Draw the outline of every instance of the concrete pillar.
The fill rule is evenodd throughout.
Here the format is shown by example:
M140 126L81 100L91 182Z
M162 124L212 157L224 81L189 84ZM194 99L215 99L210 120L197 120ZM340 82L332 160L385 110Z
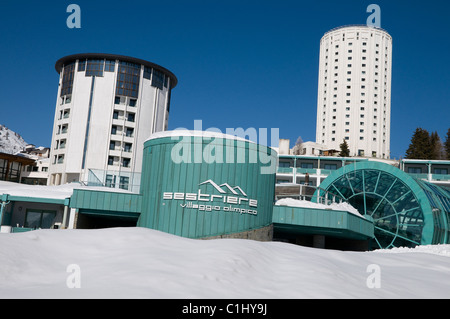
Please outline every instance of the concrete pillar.
M67 229L73 229L75 228L76 218L78 214L77 209L75 208L70 208L69 217L69 225L68 223Z
M61 179L61 174L55 174L55 184L53 185L60 185Z
M316 248L325 248L325 236L323 235L314 235L313 238L313 247Z

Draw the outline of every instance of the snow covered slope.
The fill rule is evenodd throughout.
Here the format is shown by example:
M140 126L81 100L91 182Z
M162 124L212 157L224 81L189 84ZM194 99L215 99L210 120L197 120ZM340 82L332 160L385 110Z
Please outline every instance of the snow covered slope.
M0 152L10 154L14 154L22 150L27 144L20 135L13 131L2 125L0 125Z
M234 239L200 240L186 239L144 228L116 228L97 230L44 230L15 234L0 234L0 298L162 298L189 299L306 298L448 298L450 294L450 250L449 245L371 252L345 252L314 249L276 242L260 242ZM373 286L378 281L379 286Z

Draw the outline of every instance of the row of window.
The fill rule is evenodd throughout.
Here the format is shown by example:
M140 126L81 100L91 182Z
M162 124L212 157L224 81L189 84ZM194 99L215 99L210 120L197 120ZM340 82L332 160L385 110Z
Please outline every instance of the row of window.
M411 174L417 174L428 173L428 168L424 168L424 170L421 169L423 168L417 167L408 167L407 172ZM433 168L432 174L447 175L448 173L448 169L446 168Z
M348 140L349 142L350 138L349 136L345 136L344 138L347 142ZM359 139L361 141L363 141L365 139L364 136L360 136ZM334 142L336 141L336 138L332 137L334 138L331 138L331 141ZM377 141L377 138L375 137L371 140L376 141ZM383 140L383 144L387 143L386 142L386 140ZM325 141L321 141L324 143L325 143Z
M123 134L127 137L134 137L134 128L130 127L125 127L117 125L112 125L111 130L111 134L114 135L119 135Z
M64 162L64 158L65 158L64 154L53 155L53 160L52 164L63 164Z
M119 166L120 162L122 167L130 167L131 162L131 158L122 157L121 160L119 157L113 156L108 156L108 165L113 166ZM53 155L53 163L51 164L63 164L64 162L65 155L63 154Z
M74 77L75 62L69 64L64 66L62 79L60 96L64 96L67 95L72 94L73 85Z
M296 168L307 169L312 169L316 168L316 169L318 168L313 166L315 165L312 163L300 163L300 166ZM291 162L279 162L279 167L288 168L294 168L293 163ZM324 165L323 169L328 170L337 170L337 164L324 164Z
M361 87L361 89L365 89L366 87L364 83ZM374 90L378 91L378 86L374 86ZM324 96L325 95L327 94L327 90L325 88L324 92ZM334 90L334 91L338 91L338 89L335 85ZM348 77L347 82L351 82L351 78L349 78ZM351 90L351 85L349 85L347 86L348 90L350 88ZM387 93L387 88L385 88L384 91L384 93ZM363 81L361 82L365 82L365 78L361 80ZM385 86L387 85L387 82L384 82ZM324 98L324 100L326 100L326 95ZM337 84L337 83L338 82L334 83ZM326 88L326 85L325 86Z
M17 182L18 183L20 179L20 172L22 169L22 164L18 162L11 161L4 159L0 159L0 180L5 181Z
M57 130L56 135L62 134L66 134L68 131L68 124L57 125Z
M115 188L116 186L116 180L117 176L116 175L112 175L108 174L107 173L105 181L105 185L106 187ZM129 189L129 177L123 176L119 176L119 188L127 190Z
M68 119L70 116L70 109L63 109L65 110L60 110L58 120Z
M103 72L114 72L115 70L115 61L113 60L97 59L89 59L87 60L80 60L78 63L78 72L85 72L85 76L98 76L102 77L103 76Z
M385 125L386 119L384 116L383 121L383 128L385 128ZM335 116L332 116L332 120L337 120L337 116L333 115ZM324 117L323 116L322 122L324 123L326 122L326 118ZM350 118L350 114L346 114L346 118L348 119ZM365 122L360 122L361 127L362 126L365 125ZM364 118L364 114L360 114L360 118ZM345 122L345 125L350 125L350 122ZM377 126L377 123L373 123L373 126ZM332 126L335 126L335 123L333 122ZM374 119L377 119L376 115L375 117L374 115ZM325 116L325 111L324 114Z
M129 153L130 152L132 152L132 143L126 143L128 142L123 143L123 149L121 146L121 142L119 141L110 141L109 150L117 150Z
M125 96L137 98L139 89L140 79L141 65L127 62L119 62L118 71L117 81L116 86L116 95L120 95Z
M141 65L129 62L119 61L117 71L118 73L116 85L116 95L125 96L137 98L139 90L141 70ZM116 61L105 59L87 59L78 61L78 72L85 72L85 76L92 76L103 77L104 72L115 72ZM164 86L166 89L168 86L169 77L160 71L149 67L144 67L143 78L151 80L151 85L162 90ZM60 96L62 97L72 94L75 65L75 61L63 67L62 83ZM70 103L70 99L66 101L62 103Z
M61 140L56 140L55 146L54 149L65 149L66 147L67 140L65 139L59 139Z
M48 172L48 167L44 166L38 167L40 166L36 166L26 165L28 166L24 166L22 170L24 172Z
M108 156L108 160L107 164L111 166L119 166L119 165L123 167L130 167L131 162L131 158L123 157L121 158L117 156Z
M137 99L124 97L125 96L116 96L115 99L115 104L118 105L127 105L132 107L136 107L137 103Z
M118 110L114 110L113 113L113 119L120 120L124 120L131 122L135 122L136 114L131 112L127 112Z
M367 42L362 42L362 46L367 46ZM353 46L353 42L349 42L348 45L349 46ZM380 47L379 43L377 43L375 44L378 49ZM335 47L337 49L339 48L339 44L336 44ZM343 41L345 41L345 37L344 35ZM385 49L388 50L388 49L387 45ZM326 48L327 53L328 52L328 48Z

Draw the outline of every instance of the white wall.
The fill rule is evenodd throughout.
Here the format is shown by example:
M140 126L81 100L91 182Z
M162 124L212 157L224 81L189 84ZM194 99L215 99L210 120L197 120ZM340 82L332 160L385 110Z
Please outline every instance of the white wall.
M390 157L390 127L391 93L392 43L392 38L388 33L382 30L363 26L357 26L338 29L325 34L321 40L320 55L316 142L326 144L329 148L338 149L344 138L349 137L347 141L352 156L358 155L358 150L364 150L364 156L372 156L372 152L376 152L377 157Z
M90 124L84 172L82 168L82 164L88 117L92 78L91 76L85 76L85 72L78 72L78 63L75 68L73 90L71 103L62 105L59 90L55 111L49 173L49 184L54 184L58 179L61 183L70 182L78 173L81 181L88 181L88 169L140 173L142 168L143 142L154 132L164 130L165 126L168 89L164 87L160 90L152 86L150 80L144 79L142 69L140 78L139 95L136 107L115 104L115 93L118 64L116 59L115 72L103 72L103 77L96 77L95 81L90 119ZM108 165L108 159L110 155L120 158L124 156L131 159L130 168L114 165ZM70 118L59 120L59 111L65 108L70 108ZM67 138L66 149L55 149L56 141L62 138ZM132 110L136 114L134 123L125 120L127 109ZM123 126L123 134L111 135L112 125ZM57 134L58 125L68 124L69 128L66 134ZM109 150L110 140L115 140L121 143L120 149ZM65 158L63 164L53 164L54 156L64 154ZM125 125L134 128L134 137L125 136ZM113 119L114 109L123 111L123 118ZM132 152L123 152L124 142L132 143ZM66 175L71 173L69 181ZM57 179L55 174L61 174Z

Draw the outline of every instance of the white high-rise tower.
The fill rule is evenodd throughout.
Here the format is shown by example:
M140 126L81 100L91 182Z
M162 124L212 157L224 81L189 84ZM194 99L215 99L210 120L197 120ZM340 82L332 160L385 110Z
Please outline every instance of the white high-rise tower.
M349 146L351 156L361 156L383 158L390 158L391 84L392 58L392 37L383 29L362 25L338 27L326 33L321 39L320 50L318 97L317 116L316 142L325 145L330 149L338 150L345 139Z
M108 54L97 54L89 53L67 56L57 61L55 68L60 76L53 131L51 151L51 163L49 169L49 185L56 185L77 181L93 185L120 188L135 191L139 188L143 153L143 143L152 133L167 130L171 90L176 86L177 80L174 74L165 68L150 62L130 57Z

